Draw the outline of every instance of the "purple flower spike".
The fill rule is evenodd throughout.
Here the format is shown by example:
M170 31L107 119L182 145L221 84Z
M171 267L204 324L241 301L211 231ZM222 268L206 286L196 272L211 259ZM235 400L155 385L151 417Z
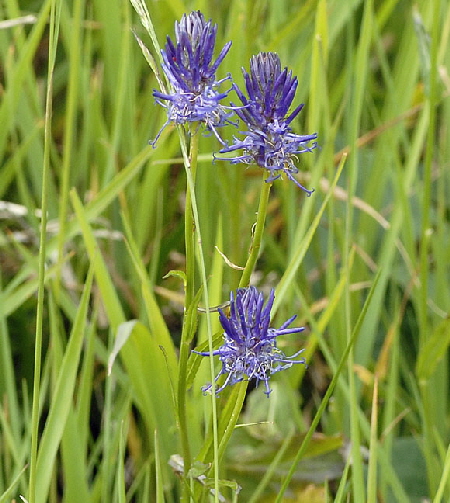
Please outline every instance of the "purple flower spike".
M219 102L228 95L231 89L226 92L220 93L217 89L219 85L230 77L217 81L215 76L217 69L229 50L231 42L226 43L214 62L213 57L217 29L217 25L213 25L211 20L207 22L200 11L195 11L182 17L181 21L175 23L176 44L168 36L165 49L161 51L163 60L162 65L165 74L170 83L172 92L166 94L154 89L153 94L157 103L167 109L168 119L152 143L154 145L165 127L171 122L178 124L184 124L188 122L203 122L209 130L213 132L224 145L217 133L216 128L224 125L231 114Z
M316 142L310 143L317 138L317 134L305 135L294 135L289 125L302 109L304 105L300 105L288 115L289 109L293 101L298 84L298 80L287 68L281 69L280 58L276 53L260 53L250 59L250 75L243 69L248 98L244 94L237 85L233 86L243 106L235 108L235 112L246 125L248 130L242 132L245 136L243 140L235 138L232 144L221 149L220 154L242 150L243 154L222 160L228 160L232 163L255 163L259 166L268 170L270 175L265 182L271 182L279 178L283 173L310 196L312 192L299 183L293 175L299 172L293 161L297 154L311 151L317 146Z
M266 389L265 393L268 397L271 391L269 384L270 375L290 367L294 364L305 364L305 359L293 360L302 350L288 357L283 352L277 348L276 338L281 335L303 332L304 327L294 328L287 328L297 316L290 317L279 329L269 328L270 320L270 313L274 300L274 290L272 289L265 307L263 294L254 287L238 288L235 298L231 292L230 299L230 318L226 316L223 311L219 309L219 319L224 330L224 342L222 346L211 354L207 352L194 352L203 356L213 356L218 355L223 367L215 379L216 382L222 374L228 374L222 386L216 389L216 396L227 386L235 384L244 380L256 379L257 383L264 381ZM211 384L202 387L203 392L207 393L212 388Z

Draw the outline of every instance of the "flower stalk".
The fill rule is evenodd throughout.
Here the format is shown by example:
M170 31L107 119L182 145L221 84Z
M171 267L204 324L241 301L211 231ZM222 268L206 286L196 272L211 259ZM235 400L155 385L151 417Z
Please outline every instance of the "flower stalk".
M264 230L270 191L272 183L263 183L261 189L259 205L257 215L257 219L250 250L248 258L238 286L243 287L250 285L250 279L257 261L259 254Z

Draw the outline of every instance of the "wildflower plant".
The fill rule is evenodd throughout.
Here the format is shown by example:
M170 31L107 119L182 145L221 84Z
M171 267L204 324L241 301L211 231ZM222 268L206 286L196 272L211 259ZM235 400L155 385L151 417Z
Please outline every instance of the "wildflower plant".
M301 333L305 327L290 327L296 316L290 318L277 329L269 327L276 291L271 291L266 304L263 294L249 283L261 249L271 185L273 181L285 174L310 195L311 191L303 187L293 176L297 172L294 163L296 154L314 149L317 135L298 136L291 132L290 124L301 110L302 104L289 113L298 82L286 68L282 70L278 56L273 53L262 53L252 58L250 74L245 74L248 97L233 83L226 92L219 92L219 86L231 76L218 80L215 73L230 49L231 42L226 43L215 60L214 55L217 26L206 20L201 12L195 11L184 15L175 25L175 42L168 36L165 48L161 51L163 71L170 85L170 91L153 91L156 102L166 108L168 117L163 129L170 123L183 126L188 124L190 134L187 138L179 128L180 140L187 180L185 219L185 239L186 271L177 275L183 277L185 289L183 327L179 349L177 387L175 404L180 438L184 473L188 477L193 461L187 416L188 388L194 378L189 374L199 356L209 356L211 383L203 386L202 391L211 395L210 417L211 427L203 449L194 459L203 463L212 463L214 476L214 493L219 495L219 451L226 446L237 422L245 397L248 381L264 382L265 392L268 398L271 392L269 380L273 374L305 362L304 358L296 358L302 350L288 357L277 347L278 336ZM214 350L210 303L199 216L196 203L195 184L198 165L199 137L198 131L201 125L214 134L220 143L221 154L242 149L244 154L230 159L232 163L255 162L265 169L262 183L256 223L253 228L251 245L236 293L230 293L230 318L219 308L219 320L223 329L223 345ZM235 124L229 119L234 112L246 126L245 137L242 141L234 137L233 144L224 143L217 132L217 128ZM206 309L207 341L200 341L203 348L192 351L192 341L195 335L197 308L201 295ZM234 411L230 417L223 410L219 416L216 397L227 386L232 387L227 402ZM222 103L233 88L242 104L225 107ZM217 377L213 356L219 356L222 367ZM225 421L228 425L219 440L219 425ZM139 0L130 0L140 8L146 12L145 4ZM184 498L189 499L189 484L184 484ZM194 284L199 276L201 280L201 290ZM224 380L223 384L215 384L222 375ZM154 41L157 37L150 29L149 34ZM266 169L270 174L266 180Z
M242 150L242 154L227 158L232 164L241 163L249 164L253 163L270 172L266 182L271 182L281 177L283 173L310 196L314 192L305 188L294 176L299 171L294 162L299 154L312 151L316 146L317 134L299 135L293 133L290 125L300 112L304 105L300 104L289 114L289 110L293 102L298 84L298 80L287 68L281 69L281 63L278 55L270 52L263 52L251 58L250 65L250 73L243 71L248 98L235 83L234 88L243 106L236 108L236 113L247 128L242 134L246 136L242 139L235 137L233 144L222 148L219 153L227 153Z

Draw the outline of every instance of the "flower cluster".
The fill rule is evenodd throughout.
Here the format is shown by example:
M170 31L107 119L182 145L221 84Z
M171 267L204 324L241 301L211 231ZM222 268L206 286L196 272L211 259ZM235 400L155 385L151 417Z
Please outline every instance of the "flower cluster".
M211 21L206 22L203 15L199 10L183 16L180 22L175 22L176 44L168 36L165 49L161 51L163 61L162 66L165 74L172 88L172 92L168 94L154 90L153 95L158 103L167 109L168 119L152 144L154 144L167 124L171 122L178 124L184 124L188 122L202 122L220 139L216 132L216 128L225 124L227 118L230 114L220 103L230 92L220 93L217 89L222 82L230 77L217 81L216 76L217 69L229 50L231 42L226 43L214 62L213 57L217 28Z
M227 159L233 163L255 163L259 166L268 170L270 174L265 182L270 182L279 178L283 173L310 196L313 191L308 190L295 179L294 175L299 172L293 161L298 154L310 151L316 147L316 143L309 144L317 138L317 134L305 135L297 135L291 132L290 124L303 108L302 103L288 115L289 110L295 95L298 84L298 79L292 76L292 72L285 68L281 71L281 64L278 55L274 53L260 53L252 58L250 64L250 74L243 69L248 99L236 84L234 86L243 106L236 109L236 113L246 125L248 129L242 133L246 136L241 140L235 138L233 145L222 148L221 153L242 150L244 154Z
M270 320L270 313L274 300L274 290L272 290L264 307L264 295L254 287L237 289L235 298L231 292L230 301L230 318L220 309L220 322L224 330L224 342L222 346L211 354L207 352L196 352L203 356L213 356L218 355L222 364L222 368L215 381L223 374L228 374L223 385L216 389L216 394L220 393L226 386L245 380L256 379L257 383L264 380L267 397L271 391L269 382L270 375L290 367L294 364L301 364L305 363L304 359L293 360L302 350L288 357L277 347L277 337L287 334L303 332L304 327L294 328L288 328L297 316L294 316L287 320L279 329L269 328ZM209 384L202 388L205 393L211 389L213 385Z
M271 182L284 175L310 196L313 191L306 189L294 176L299 172L295 164L298 154L311 151L316 147L317 134L297 135L291 130L291 125L304 106L300 105L291 111L299 81L287 67L283 69L278 55L270 52L263 52L251 58L249 73L243 69L247 95L235 83L225 92L219 92L220 85L232 76L217 81L216 72L230 49L231 42L226 43L215 60L214 55L217 27L211 20L207 22L199 10L183 16L180 22L175 23L175 42L167 36L167 42L162 52L162 66L170 86L170 91L153 91L156 102L166 108L168 119L154 141L153 146L164 128L171 122L182 125L189 123L202 124L217 137L222 146L220 153L224 155L232 153L230 157L220 159L233 163L255 164L269 172L266 182ZM302 350L291 356L286 356L277 346L277 338L282 335L300 333L304 328L288 328L296 316L291 317L278 329L270 328L270 313L275 299L272 289L266 304L262 293L254 287L238 288L234 297L232 292L229 318L221 309L219 319L224 331L224 341L220 348L212 352L195 352L203 356L218 356L223 366L214 381L225 375L224 381L215 390L218 395L225 387L246 380L264 381L266 396L270 394L269 380L271 375L294 365L306 363L303 358L295 359ZM234 136L231 144L222 140L217 131L219 127L233 123L229 120L234 112L243 123L242 139ZM232 89L237 95L242 104L225 106L221 103ZM212 389L212 383L202 387L204 394Z
M279 55L269 52L263 52L251 58L249 74L243 68L247 97L235 83L227 92L219 92L218 88L222 82L232 77L216 80L216 71L230 49L231 42L226 43L214 62L213 58L217 29L210 19L207 23L201 11L195 11L182 17L181 21L175 23L176 43L168 37L165 49L161 51L163 60L163 70L172 88L170 94L154 90L153 95L158 103L167 109L168 119L152 143L154 145L164 128L171 122L178 124L193 122L203 123L209 131L213 132L223 146L219 153L224 154L241 150L242 154L220 159L228 160L233 164L241 163L248 164L254 163L268 171L269 175L266 182L271 182L285 175L309 195L314 192L305 188L294 176L299 171L295 164L298 154L311 151L316 147L317 134L299 135L293 133L290 125L304 106L300 105L289 113L298 85L298 79L286 68L282 69ZM231 123L229 119L233 110L246 126L243 139L235 137L231 145L224 142L217 132L217 128ZM220 102L228 96L233 88L241 101L241 105L224 106Z

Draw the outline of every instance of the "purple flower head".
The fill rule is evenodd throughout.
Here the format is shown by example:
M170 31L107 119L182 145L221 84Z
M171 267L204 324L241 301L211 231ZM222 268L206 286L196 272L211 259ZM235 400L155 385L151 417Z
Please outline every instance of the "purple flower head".
M304 359L292 361L302 350L288 357L278 348L276 338L281 335L303 332L304 327L294 328L287 328L296 319L296 315L287 320L279 329L269 328L270 318L270 313L274 300L274 289L271 290L268 301L264 307L264 295L254 287L236 289L236 298L231 292L230 299L230 318L226 316L223 311L219 309L219 318L224 331L224 343L220 348L212 353L213 356L218 355L222 363L222 368L215 380L223 374L228 374L222 386L215 390L217 395L228 385L232 385L238 382L255 378L257 382L264 381L266 389L265 393L268 397L271 391L269 384L270 375L290 367L294 364L305 363ZM202 388L204 393L208 392L212 387L211 383ZM203 356L212 356L209 352L195 352Z
M217 81L215 75L217 69L229 50L231 42L226 43L214 62L213 57L217 29L217 25L213 25L211 20L207 22L200 11L195 11L188 14L184 14L180 22L175 23L176 44L168 36L165 49L161 51L163 60L162 65L165 74L171 86L171 93L166 94L156 90L152 91L156 102L166 108L168 113L168 120L152 143L154 144L167 124L171 122L178 124L184 124L188 122L203 122L219 139L223 143L217 135L216 128L224 125L231 114L219 102L228 95L229 91L221 93L216 89L222 82L230 77Z
M297 135L292 132L290 124L303 108L303 104L298 106L288 115L289 110L294 98L298 83L298 79L286 67L282 70L278 54L268 52L251 57L250 66L250 74L243 69L248 98L244 94L237 85L233 86L243 106L235 108L235 112L247 126L247 130L242 132L245 136L243 140L234 137L234 143L221 149L219 153L225 153L242 150L244 154L226 159L234 163L255 163L259 166L268 170L270 174L265 182L270 182L279 178L284 173L310 196L313 191L308 190L299 183L294 176L299 171L294 163L297 154L313 150L316 146L315 142L308 144L317 138L317 134L305 135Z

